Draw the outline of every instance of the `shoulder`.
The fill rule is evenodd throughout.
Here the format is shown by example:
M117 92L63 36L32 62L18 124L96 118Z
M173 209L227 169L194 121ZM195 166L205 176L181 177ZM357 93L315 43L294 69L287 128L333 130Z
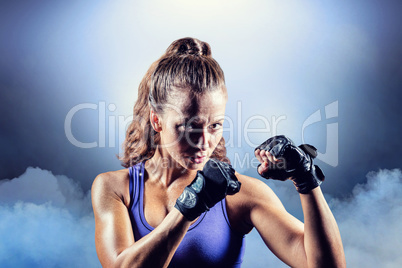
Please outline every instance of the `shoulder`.
M227 196L227 209L231 224L237 226L237 229L244 233L246 233L251 230L254 226L252 218L252 214L256 211L264 210L266 215L268 216L270 211L278 209L282 210L284 208L280 200L268 185L264 182L258 179L238 173L236 173L236 176L241 183L241 190L236 194L231 196Z
M97 175L93 182L91 190L92 200L93 205L103 200L108 200L106 199L112 198L120 200L128 207L130 202L129 183L129 173L128 169L122 169L120 170L107 172Z

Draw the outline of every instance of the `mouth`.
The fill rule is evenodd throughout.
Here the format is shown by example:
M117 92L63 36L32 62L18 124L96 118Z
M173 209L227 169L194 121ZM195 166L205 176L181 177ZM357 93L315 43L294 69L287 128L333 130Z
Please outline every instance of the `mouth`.
M197 156L193 156L189 157L191 161L192 162L198 164L202 163L206 158L206 155L195 155Z

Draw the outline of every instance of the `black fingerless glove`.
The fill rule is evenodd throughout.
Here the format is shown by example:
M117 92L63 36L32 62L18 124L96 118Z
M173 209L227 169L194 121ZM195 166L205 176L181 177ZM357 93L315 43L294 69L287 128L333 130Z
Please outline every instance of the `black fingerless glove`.
M283 180L291 179L299 193L304 194L319 186L325 178L324 174L319 167L313 164L313 160L317 155L317 150L314 146L306 144L300 145L298 148L288 137L281 135L270 138L255 149L265 150L271 153L276 159L281 160L277 163L270 163L268 167L268 171L260 175L265 178L270 178L276 180Z
M227 195L232 195L239 192L241 184L236 178L234 169L229 164L212 159L210 159L205 165L202 171L198 171L196 176L190 185L185 188L183 192L177 200L175 206L187 219L191 221L195 219L203 213L208 210Z

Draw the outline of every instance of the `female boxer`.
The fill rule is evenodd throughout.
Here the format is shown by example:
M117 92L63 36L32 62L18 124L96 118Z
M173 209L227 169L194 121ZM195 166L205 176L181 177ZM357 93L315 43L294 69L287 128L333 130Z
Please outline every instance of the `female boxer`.
M268 248L285 263L293 267L345 267L345 259L338 227L319 187L323 176L318 167L311 164L315 154L313 146L296 147L287 137L280 136L269 139L255 150L255 155L261 163L257 171L264 177L282 180L292 179L299 193L304 214L304 224L288 213L272 190L264 183L259 180L234 172L227 158L222 131L227 95L223 72L218 64L211 56L211 50L208 44L192 38L185 38L173 42L162 57L152 64L139 86L138 99L134 106L134 119L128 129L121 160L126 169L104 173L97 176L92 187L92 199L96 227L95 236L97 253L103 267L241 267L244 251L244 237L255 227Z

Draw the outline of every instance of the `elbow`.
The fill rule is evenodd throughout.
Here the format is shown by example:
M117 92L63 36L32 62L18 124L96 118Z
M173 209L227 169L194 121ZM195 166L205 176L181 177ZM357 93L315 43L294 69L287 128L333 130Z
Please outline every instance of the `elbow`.
M120 257L119 259L120 254L114 261L112 265L111 264L110 268L115 268L122 267L120 268L127 267L124 265L124 261L123 258Z
M113 268L125 268L148 267L148 266L143 264L142 265L143 261L141 261L141 255L136 255L130 254L130 256L126 250L125 250L117 254L117 255L112 264L110 267Z
M132 267L136 267L138 266L129 265L129 262L127 256L124 251L120 252L121 253L115 252L112 257L112 255L110 255L107 257L98 255L100 263L103 268L117 268Z
M122 252L118 253L111 266L109 267L114 268L118 268L133 267L137 267L134 265L129 265L128 261L126 257L126 255L124 251L120 251Z

